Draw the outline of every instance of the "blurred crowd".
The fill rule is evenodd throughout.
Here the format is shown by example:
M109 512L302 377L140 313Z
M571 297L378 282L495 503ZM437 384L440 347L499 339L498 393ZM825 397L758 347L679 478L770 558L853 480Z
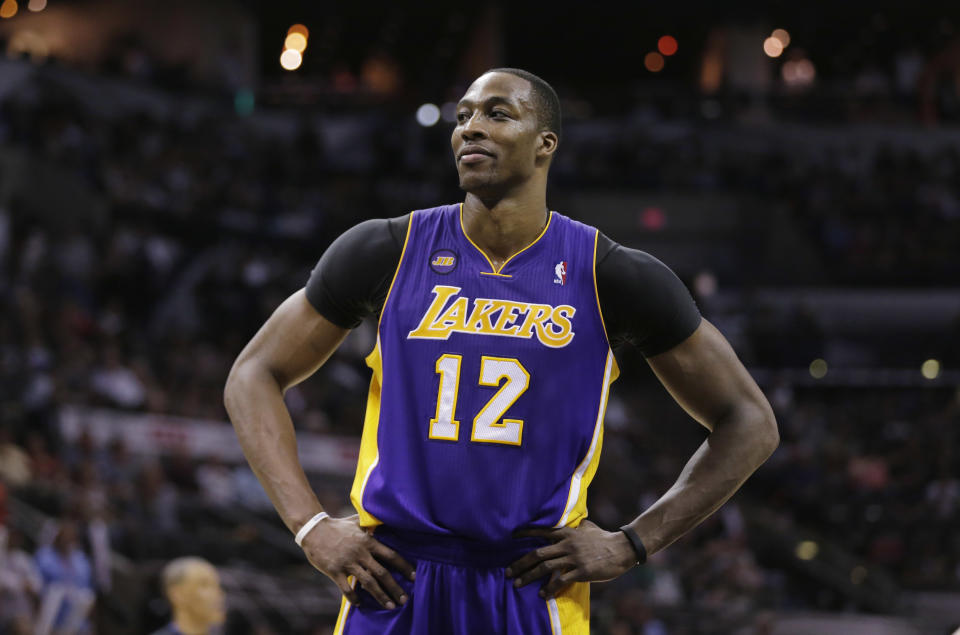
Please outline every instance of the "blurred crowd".
M260 543L258 518L274 518L272 506L247 465L228 465L214 456L195 460L183 454L165 457L130 453L120 437L101 446L86 429L74 443L66 443L58 435L51 446L42 432L0 424L0 614L0 634L63 633L85 633L111 610L128 614L125 619L156 627L164 614L164 607L148 600L157 594L149 588L146 597L131 596L126 584L137 586L153 580L162 562L187 554L201 553L214 562L227 563L246 551L245 561L268 570L299 562L288 553ZM331 510L346 510L346 494L339 498L330 483L317 488L320 498ZM130 581L125 562L137 563L142 579ZM29 511L6 508L13 497ZM10 516L19 512L21 525L9 524Z
M88 434L65 444L57 422L62 403L227 421L220 398L229 366L246 341L286 296L302 286L327 243L362 218L395 215L459 198L445 128L421 128L410 118L386 111L305 118L290 115L270 129L224 112L165 117L140 112L107 116L84 108L67 93L41 85L0 103L0 159L21 168L0 177L0 290L5 310L0 333L0 525L11 495L60 522L32 536L9 526L4 531L0 585L0 633L29 632L23 624L46 622L83 633L118 593L111 580L112 552L139 563L199 552L217 564L242 556L269 570L292 561L269 550L244 550L261 539L255 525L216 516L239 502L254 517L278 522L248 470L208 458L133 456L119 438L100 445ZM596 625L610 633L768 633L775 609L847 607L844 586L830 587L767 536L780 523L817 538L909 588L960 588L960 542L951 530L958 518L960 465L947 435L959 421L958 395L941 389L799 389L782 382L768 389L781 426L782 446L746 489L703 527L625 578L595 588ZM620 188L745 196L787 206L829 266L827 284L954 284L960 268L960 154L955 145L923 149L901 144L763 143L765 132L745 131L749 142L729 142L731 122L671 121L647 103L628 116L595 120L571 118L551 179L560 189ZM704 436L646 375L623 378L608 408L608 429L600 471L591 492L591 513L602 526L619 527L665 491ZM366 324L313 379L287 393L287 404L302 430L358 435L368 376L361 360L372 346L371 325ZM347 483L329 483L320 498L330 509L347 510ZM44 212L38 202L52 200L64 207Z
M850 607L848 592L853 587L873 589L876 611L893 610L901 599L883 589L960 590L960 542L954 529L960 517L960 459L956 452L956 431L960 418L960 390L800 387L779 382L765 390L776 414L781 434L781 446L736 496L700 528L653 558L650 567L634 570L635 579L594 586L604 612L615 624L621 602L646 606L658 619L671 618L669 633L756 632L772 618L764 610L814 609L843 610ZM658 385L641 383L616 393L611 401L600 470L590 492L591 517L602 526L615 527L649 505L668 488L704 435L670 403L657 398ZM694 606L700 612L671 614L668 609ZM803 555L800 543L809 542L814 552Z
M960 516L960 471L952 432L960 421L960 394L946 389L795 388L780 383L769 392L781 428L782 446L735 499L689 536L615 582L594 585L594 621L600 633L765 633L780 610L803 609L841 610L849 606L849 588L851 571L839 561L830 576L805 567L794 551L802 538L842 554L880 585L892 579L896 588L918 590L960 590L960 541L953 530ZM262 570L282 575L298 558L263 540L262 520L278 524L271 507L246 466L229 466L218 460L131 455L120 440L101 446L85 433L75 443L49 447L42 435L25 427L0 427L0 490L59 520L29 535L15 528L5 529L0 597L9 633L33 632L16 626L46 622L63 627L71 618L89 626L116 601L116 557L147 565L148 574L166 559L196 552L221 565L243 559ZM644 509L668 488L705 433L662 396L654 383L628 375L629 387L619 386L610 402L601 466L590 494L591 517L603 527L615 528ZM350 513L347 479L317 478L317 490L325 507L345 516ZM137 618L157 626L164 617L164 608L144 603ZM0 503L0 519L10 515Z
M0 392L9 420L50 421L56 403L81 403L222 420L221 389L232 360L259 325L287 295L303 285L325 246L343 230L366 217L395 215L459 197L444 129L419 127L410 119L390 125L386 114L331 117L321 122L292 118L291 134L271 134L229 115L162 118L139 113L109 118L90 111L53 90L0 103L0 149L21 169L5 187L14 194L0 204L0 293L9 309L0 326ZM726 135L688 123L664 135L664 121L644 118L570 122L552 177L560 191L631 187L654 193L729 194L788 208L804 233L793 241L814 246L823 264L823 284L951 285L960 273L954 245L960 244L960 152L953 143L927 150L866 142L842 148L831 142L763 143L764 132ZM356 362L372 344L368 329L309 386L291 395L291 405L312 429L352 431L366 379ZM742 277L774 267L759 254L743 263ZM62 188L30 188L41 178L70 184ZM44 211L36 207L51 200L71 209ZM778 267L785 279L773 284L792 284L790 268Z

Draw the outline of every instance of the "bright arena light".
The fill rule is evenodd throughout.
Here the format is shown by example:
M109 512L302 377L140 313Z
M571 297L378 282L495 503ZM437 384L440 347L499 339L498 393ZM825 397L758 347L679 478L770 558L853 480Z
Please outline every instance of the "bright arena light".
M782 43L777 39L771 36L765 39L763 45L763 49L765 54L770 57L773 58L779 57L782 53L784 48Z
M307 39L303 34L295 32L287 35L285 39L284 46L287 49L292 49L297 51L303 53L307 46Z
M665 56L670 56L676 53L678 49L678 44L676 39L669 35L665 35L658 39L658 49L661 54Z
M285 49L280 57L281 66L286 70L291 71L296 70L302 63L302 56L300 52L294 49Z
M798 559L805 560L813 560L817 555L819 550L817 542L806 540L798 543L795 549L795 554Z
M32 12L41 12L46 8L47 4L47 0L30 0L27 9Z
M806 86L813 83L815 76L815 69L811 61L805 58L788 61L782 67L781 72L784 82L791 86Z
M929 380L935 379L939 376L941 368L940 362L935 359L928 359L921 365L921 370L923 377Z
M298 33L302 35L305 39L309 37L309 31L305 25L297 23L291 26L288 30L288 34Z
M656 52L648 52L644 59L644 65L646 69L652 72L658 72L664 68L665 61L662 55Z
M809 371L811 376L816 379L822 379L827 374L828 368L826 361L819 358L812 361L809 367Z
M416 114L417 121L421 126L428 127L433 126L440 120L440 109L435 104L429 103L425 103L418 108Z
M0 4L0 18L11 18L15 16L18 11L18 5L16 0L5 0L1 6Z
M785 29L779 28L772 31L771 37L779 41L783 49L787 48L791 41L789 33Z

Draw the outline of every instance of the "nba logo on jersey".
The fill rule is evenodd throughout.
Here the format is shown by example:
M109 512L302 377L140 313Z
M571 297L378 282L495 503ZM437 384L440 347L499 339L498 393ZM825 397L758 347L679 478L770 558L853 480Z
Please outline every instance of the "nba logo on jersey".
M561 261L555 265L555 273L554 284L565 285L567 276L567 261Z

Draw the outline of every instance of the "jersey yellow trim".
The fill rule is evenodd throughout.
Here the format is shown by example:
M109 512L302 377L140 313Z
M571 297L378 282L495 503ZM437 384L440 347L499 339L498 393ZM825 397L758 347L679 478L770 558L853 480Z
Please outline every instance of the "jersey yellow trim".
M350 499L359 516L359 522L362 527L368 528L383 524L380 520L367 511L363 506L363 494L370 475L379 462L378 433L382 384L382 361L379 334L374 349L366 359L366 363L373 371L369 390L361 440L357 469L351 490Z
M508 278L512 278L512 275L508 274L504 274L493 272L487 272L483 271L479 274L483 275Z
M597 277L597 250L598 246L599 230L596 230L594 243L593 258L593 282L598 311L605 338L612 356L612 348L602 311L601 303L599 297ZM620 372L619 366L614 355L613 362L613 373L611 382L616 380L619 376Z
M470 238L465 229L463 222L463 202L460 203L459 219L462 233L466 238L486 260L491 268L491 272L480 272L486 275L506 275L500 273L511 260L537 243L544 235L550 226L554 212L550 210L546 225L540 233L530 244L513 254L504 261L499 268L495 267L487 254Z
M598 414L590 447L571 477L567 500L563 512L554 527L562 527L566 526L577 527L582 519L587 516L586 497L588 487L597 469L602 448L603 432L603 421L608 401L610 386L612 382L612 372L614 364L612 352L608 349L602 388L598 410Z
M377 332L379 339L379 329L383 314L386 309L391 293L404 259L412 228L412 223L415 212L411 212L408 221L408 226L404 242L399 260L386 295L384 301L378 321Z
M359 516L360 525L364 527L374 527L383 523L365 509L362 503L364 490L371 473L379 462L378 433L383 374L382 369L382 355L379 335L381 322L405 255L411 232L414 212L411 212L408 221L408 227L401 254L382 307L377 328L377 338L374 348L365 360L373 372L369 388L357 467L353 484L351 488L350 499Z

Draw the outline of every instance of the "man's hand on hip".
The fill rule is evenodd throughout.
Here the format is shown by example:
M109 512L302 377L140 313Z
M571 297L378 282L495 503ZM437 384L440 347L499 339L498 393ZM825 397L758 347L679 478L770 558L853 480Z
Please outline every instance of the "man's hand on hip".
M637 561L635 550L627 537L622 531L609 532L602 529L592 522L584 519L577 528L566 527L557 529L531 529L514 532L514 538L535 536L549 539L552 544L535 549L512 563L506 570L508 577L514 577L516 586L520 587L549 574L550 578L539 594L544 597L551 597L573 582L604 581L616 578L634 566Z
M406 594L393 578L385 564L398 571L412 581L415 576L415 568L396 552L378 541L369 533L360 527L358 514L345 518L324 518L303 539L302 546L307 558L313 566L333 580L350 602L356 604L359 600L357 593L347 580L348 576L354 576L363 588L387 609L394 609L399 604L405 604L408 599Z

